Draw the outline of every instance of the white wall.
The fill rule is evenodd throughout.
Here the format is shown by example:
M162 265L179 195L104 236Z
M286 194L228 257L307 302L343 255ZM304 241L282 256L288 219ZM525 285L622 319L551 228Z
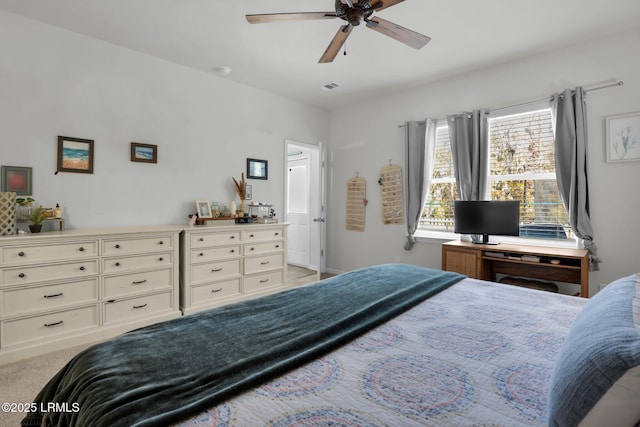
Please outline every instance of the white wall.
M640 58L637 54L640 38L640 30L602 40L592 40L576 46L453 77L443 81L381 98L365 100L331 112L331 129L329 149L331 156L331 202L328 225L328 266L335 271L344 271L372 264L398 261L439 268L441 260L440 243L417 243L412 251L404 251L405 232L404 225L382 225L379 188L377 182L379 170L392 158L393 164L404 164L404 130L397 126L409 120L422 120L426 117L438 118L480 107L494 108L542 98L567 88L620 79L625 86L588 93L590 198L595 238L602 260L601 271L591 273L592 293L596 291L597 285L640 270L640 256L637 248L640 226L637 216L640 206L637 186L640 181L640 162L606 164L604 146L604 116L640 110ZM367 180L366 232L345 231L346 181L357 172Z
M184 223L195 209L196 198L227 202L237 199L231 177L239 179L247 157L269 160L269 181L251 180L254 199L274 204L278 217L283 218L284 138L311 143L328 139L329 115L326 110L312 107L201 72L4 12L0 12L0 165L33 167L34 198L43 206L63 205L67 227ZM95 140L94 174L60 173L56 175L57 135ZM132 163L129 158L131 141L158 145L158 164Z

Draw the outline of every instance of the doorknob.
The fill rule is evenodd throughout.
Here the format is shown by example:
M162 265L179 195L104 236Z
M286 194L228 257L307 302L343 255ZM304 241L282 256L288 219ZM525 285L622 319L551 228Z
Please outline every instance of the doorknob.
M315 218L314 217L313 222L325 222L325 219L323 218Z

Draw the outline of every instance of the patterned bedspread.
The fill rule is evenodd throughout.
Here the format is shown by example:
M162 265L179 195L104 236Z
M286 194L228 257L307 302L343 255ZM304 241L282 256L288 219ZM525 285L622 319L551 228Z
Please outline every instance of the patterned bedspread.
M185 422L179 426L408 426L414 425L445 426L495 425L528 426L546 425L548 381L555 358L574 318L588 300L470 279L465 279L383 325L367 333L341 348L255 389L240 395Z

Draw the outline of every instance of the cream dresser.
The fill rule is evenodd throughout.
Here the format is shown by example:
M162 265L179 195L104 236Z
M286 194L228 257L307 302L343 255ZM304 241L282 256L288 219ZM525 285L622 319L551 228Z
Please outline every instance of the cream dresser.
M182 252L181 293L180 305L184 314L281 291L286 288L286 242L287 224L252 224L197 226L184 229L181 248Z
M72 230L0 237L0 364L75 345L98 341L140 327L179 316L179 236L182 226L156 226Z

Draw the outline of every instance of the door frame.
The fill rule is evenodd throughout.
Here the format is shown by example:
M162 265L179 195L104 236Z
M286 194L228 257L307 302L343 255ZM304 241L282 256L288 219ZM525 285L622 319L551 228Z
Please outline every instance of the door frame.
M289 152L297 150L304 152L315 153L316 155L311 157L311 161L317 160L314 177L310 181L317 185L311 185L310 192L310 198L315 198L317 201L317 211L313 212L309 210L310 235L312 228L317 230L316 244L312 243L313 239L309 238L309 254L313 253L311 244L314 246L316 256L309 262L317 264L317 275L319 280L321 273L325 272L326 266L325 262L326 256L326 251L325 247L326 235L325 219L326 211L325 204L326 204L324 147L321 141L316 145L285 139L284 142L285 148L284 153L285 159L284 163L285 171L285 178L288 170L288 162ZM284 178L284 219L287 223L287 211L288 179ZM323 219L320 221L313 221L316 219Z

